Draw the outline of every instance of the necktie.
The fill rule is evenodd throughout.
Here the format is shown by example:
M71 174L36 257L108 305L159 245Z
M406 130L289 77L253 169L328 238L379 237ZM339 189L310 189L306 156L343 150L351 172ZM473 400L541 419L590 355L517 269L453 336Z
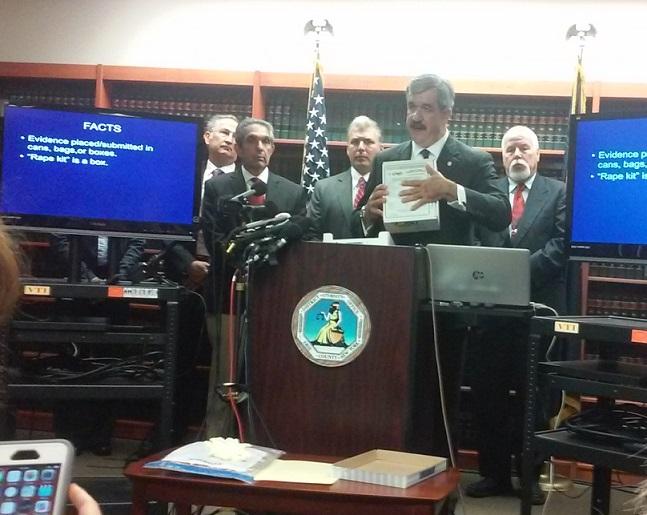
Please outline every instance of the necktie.
M263 195L257 196L253 195L247 198L250 205L264 205L265 203L265 195ZM252 186L257 183L261 182L259 178L255 177L250 180L250 182Z
M525 206L525 202L523 196L523 192L526 186L522 183L519 183L515 189L515 193L513 198L512 215L511 228L512 226L513 231L516 231L517 225L523 214Z
M222 169L218 168L217 168L212 171L212 175L213 177L217 177L224 174L224 172Z
M353 203L353 208L356 209L364 196L366 187L366 181L364 177L360 177L358 181L356 194L355 195Z
M420 155L424 158L422 159L427 159L429 158L431 154L429 150L425 148L420 151Z

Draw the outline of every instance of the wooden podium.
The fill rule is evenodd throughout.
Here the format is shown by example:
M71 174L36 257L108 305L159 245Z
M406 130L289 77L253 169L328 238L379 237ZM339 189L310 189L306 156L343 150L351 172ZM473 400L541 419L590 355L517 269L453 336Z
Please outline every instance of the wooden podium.
M419 450L418 441L431 438L431 407L428 402L436 388L431 331L427 320L418 320L419 303L426 296L427 270L424 250L418 248L300 242L280 253L278 266L266 267L254 272L250 282L249 311L248 384L253 405L251 442L275 446L288 452L347 456L375 448L402 450ZM336 285L349 289L359 297L368 310L371 326L370 337L362 353L353 361L343 366L327 367L313 363L302 354L293 339L291 325L294 308L306 294L324 285Z

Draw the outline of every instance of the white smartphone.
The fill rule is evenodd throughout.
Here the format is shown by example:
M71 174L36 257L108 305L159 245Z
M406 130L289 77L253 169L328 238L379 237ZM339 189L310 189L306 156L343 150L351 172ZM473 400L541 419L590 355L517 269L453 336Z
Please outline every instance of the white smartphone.
M67 490L70 482L74 451L72 444L66 440L53 439L51 440L14 441L0 442L0 515L24 514L55 515L64 514L67 501Z

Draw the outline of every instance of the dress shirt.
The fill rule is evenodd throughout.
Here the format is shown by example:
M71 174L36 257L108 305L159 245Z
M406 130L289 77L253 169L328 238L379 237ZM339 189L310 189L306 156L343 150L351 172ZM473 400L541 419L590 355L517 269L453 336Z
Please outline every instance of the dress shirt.
M524 182L525 189L521 192L525 203L527 203L528 195L533 183L537 173L533 173L531 177ZM516 191L517 183L513 181L508 177L509 197L509 201L511 206L513 205L515 192ZM512 226L510 226L509 229L511 236L512 234Z
M437 158L440 155L449 136L449 130L446 130L444 135L437 141L428 147L421 147L414 141L412 141L412 151L411 160L424 159L420 153L425 148L430 152L430 156L428 160L432 161L433 168L437 169ZM457 183L457 200L448 202L447 204L452 207L464 211L466 210L466 195L464 187Z
M257 178L266 184L267 184L269 177L269 170L267 167L258 175L254 175L247 171L245 167L241 166L242 173L248 190L251 189L252 181L253 178Z
M224 173L232 173L235 169L235 163L231 163L230 165L222 166L219 167L217 166L209 160L207 160L202 180L201 193L201 200L204 195L205 185L208 180L212 178L214 170L221 169Z

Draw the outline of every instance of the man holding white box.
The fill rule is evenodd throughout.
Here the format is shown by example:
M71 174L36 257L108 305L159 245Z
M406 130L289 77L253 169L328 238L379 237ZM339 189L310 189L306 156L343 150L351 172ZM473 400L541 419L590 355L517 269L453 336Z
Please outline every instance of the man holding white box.
M390 192L388 186L383 183L382 166L385 162L409 160L427 160L425 167L428 177L403 181L398 195L404 204L411 204L411 210L416 210L426 204L438 201L439 226L437 230L397 233L394 238L397 244L419 244L436 243L469 245L474 243L474 222L496 231L505 229L510 223L510 208L507 196L494 186L497 176L491 156L485 152L468 146L453 137L447 129L454 102L454 92L450 83L435 75L423 75L413 79L407 88L407 126L411 140L381 152L375 158L374 171L367 185L365 196L355 216L353 229L354 236L373 235L382 230L385 202Z
M406 89L407 111L406 123L411 140L381 152L375 157L374 170L367 185L366 193L353 218L353 233L354 237L373 236L387 226L396 244L407 245L437 243L443 244L470 245L475 243L475 224L480 224L494 231L501 231L510 225L511 211L507 195L494 185L497 176L491 156L483 151L469 147L456 139L448 132L448 124L454 104L454 92L450 83L435 75L423 75L413 79ZM425 406L432 414L433 427L425 434L426 428L418 428L419 437L415 442L413 451L450 457L449 437L453 432L457 420L463 357L467 330L462 320L451 315L439 316L436 329L438 359L442 369L443 383L439 390L444 393L450 435L444 430L440 396L434 395ZM396 215L401 216L410 205L410 212L425 206L428 212L418 221L399 218L390 224L384 215L389 213L389 204L396 204ZM418 178L398 179L398 174L418 175ZM423 173L412 167L419 159ZM383 179L383 171L391 179L388 185ZM408 159L409 163L387 164ZM431 203L436 203L435 209L429 209ZM395 198L394 188L399 189Z

